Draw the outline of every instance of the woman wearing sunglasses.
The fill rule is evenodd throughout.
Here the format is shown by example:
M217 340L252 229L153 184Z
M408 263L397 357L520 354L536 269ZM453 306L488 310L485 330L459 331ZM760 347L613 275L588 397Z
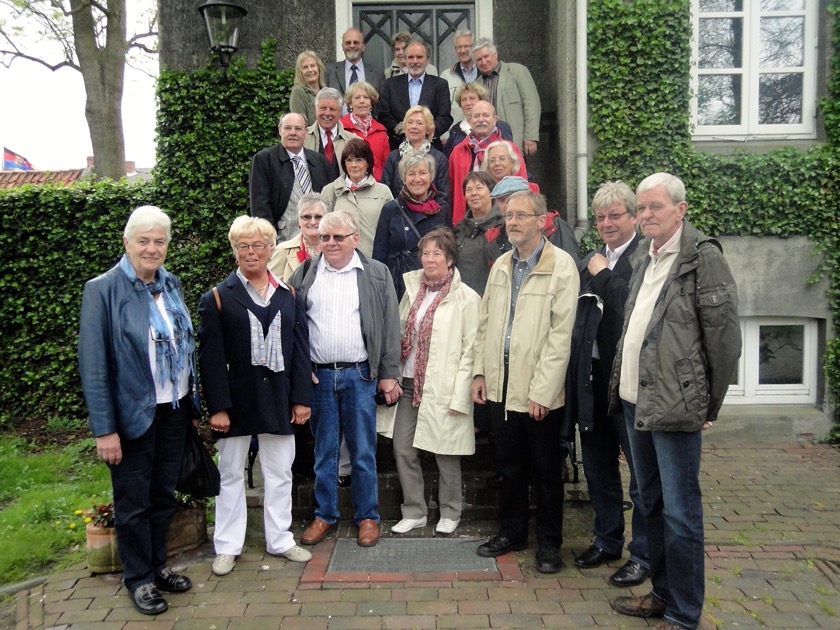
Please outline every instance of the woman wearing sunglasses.
M307 193L300 198L297 205L299 233L291 239L277 245L268 265L269 270L276 276L285 282L290 278L292 274L305 260L313 258L321 251L321 243L318 237L318 228L321 220L330 208L329 202L321 193Z
M267 552L295 562L307 562L312 554L297 546L290 530L292 519L292 465L295 456L294 425L303 425L310 419L311 369L305 307L288 286L266 268L276 243L276 230L265 219L240 216L235 219L229 231L229 238L238 266L225 280L202 296L199 305L199 357L204 395L212 427L219 438L218 443L221 490L216 502L214 544L217 555L211 568L216 575L229 574L244 546L247 518L244 472L252 434L258 437L261 465L265 481L264 522Z

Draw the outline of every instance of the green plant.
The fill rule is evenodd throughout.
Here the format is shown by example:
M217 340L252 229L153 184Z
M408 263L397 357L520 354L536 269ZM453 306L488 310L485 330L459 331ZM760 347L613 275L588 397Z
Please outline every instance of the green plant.
M112 502L95 504L89 509L81 511L77 511L76 514L80 513L84 518L85 524L89 523L99 527L114 527L115 519L114 506Z

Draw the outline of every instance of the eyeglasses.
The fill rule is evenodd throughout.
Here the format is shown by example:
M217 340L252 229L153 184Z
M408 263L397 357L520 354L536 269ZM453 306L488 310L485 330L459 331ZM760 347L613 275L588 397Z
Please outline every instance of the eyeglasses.
M333 239L337 243L343 243L346 238L357 233L349 233L344 235L336 234L338 235L323 234L319 234L318 238L322 243L326 243Z
M596 223L600 224L604 222L608 217L611 222L615 222L619 220L622 216L626 215L630 211L626 211L619 213L612 213L605 215L596 216Z
M268 247L268 243L258 242L250 244L241 243L236 245L235 249L240 252L245 252L252 248L256 252L260 252L264 250Z
M304 221L310 221L314 219L320 221L323 217L324 215L305 214L300 216L300 219Z
M530 217L534 217L539 215L534 214L530 214L522 212L517 212L513 213L512 212L506 213L503 216L506 221L511 221L515 219L517 221L523 221Z

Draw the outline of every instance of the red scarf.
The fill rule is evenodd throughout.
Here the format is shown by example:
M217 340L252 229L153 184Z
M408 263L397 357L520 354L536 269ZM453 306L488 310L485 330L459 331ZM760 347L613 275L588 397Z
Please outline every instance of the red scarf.
M419 291L410 309L404 333L401 342L401 359L404 363L410 354L412 347L416 345L416 349L414 365L414 391L412 404L416 407L420 406L425 379L434 314L437 307L448 294L455 271L451 267L446 276L440 280L434 282L427 280L424 274ZM417 312L425 297L427 291L438 292L427 309L420 323L419 331L415 330Z
M423 199L414 197L409 191L405 183L399 193L400 198L409 210L423 214L430 215L436 214L440 211L441 207L435 198L438 192L433 183Z
M479 170L485 154L487 147L493 142L502 140L501 134L495 126L492 131L486 138L479 140L471 130L467 138L473 157L471 161L471 170Z

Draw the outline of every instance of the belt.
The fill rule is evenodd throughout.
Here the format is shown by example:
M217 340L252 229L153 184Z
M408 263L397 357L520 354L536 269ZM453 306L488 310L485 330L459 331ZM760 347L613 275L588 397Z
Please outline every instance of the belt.
M336 370L363 367L367 366L368 362L366 359L365 361L355 362L335 362L323 364L315 363L313 361L312 365L314 370Z

